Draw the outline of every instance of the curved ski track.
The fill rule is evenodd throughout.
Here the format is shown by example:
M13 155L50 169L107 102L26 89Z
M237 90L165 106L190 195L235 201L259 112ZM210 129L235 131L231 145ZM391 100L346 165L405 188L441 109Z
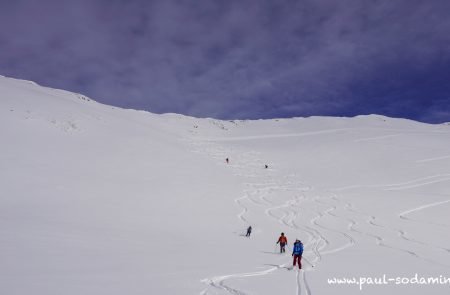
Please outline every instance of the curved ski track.
M262 161L256 152L241 153L239 159L234 159L234 163L229 164L235 174L248 180L243 195L234 200L240 210L236 217L246 225L250 223L245 216L249 211L247 204L261 208L263 212L269 219L307 235L304 259L312 268L320 262L323 255L332 254L346 249L355 245L357 241L350 233L373 238L378 246L402 252L427 262L444 266L449 266L420 255L411 249L391 245L386 238L369 230L361 230L359 219L374 230L381 228L395 233L401 239L413 245L420 245L437 249L450 253L450 249L434 245L409 237L405 230L383 225L388 223L379 221L376 216L357 210L354 204L342 201L337 195L331 192L324 197L308 197L308 192L313 191L313 188L295 180L296 175L288 175L282 180L274 181L273 171L267 170L262 174L261 165ZM215 290L222 290L229 294L245 295L243 291L235 289L226 284L227 280L268 275L289 265L290 261L280 265L274 265L266 270L251 272L216 276L202 280L208 287L200 293L206 295ZM353 185L332 190L336 192L358 188L376 188L388 191L405 190L440 182L450 181L450 172L411 180L399 183L376 185ZM223 140L191 141L196 150L222 162L231 152L213 141L222 141L245 140L274 137L274 135L240 138L231 138ZM296 294L312 294L306 278L307 268L296 272ZM315 209L307 207L310 213L314 212L315 216L310 219L308 224L298 224L300 209L305 204L316 204ZM346 229L331 228L320 222L325 216L348 221ZM412 220L405 215L421 210L450 202L448 200L424 205L401 212L398 217L403 220ZM270 195L278 191L292 192L293 198L280 203L270 199ZM326 236L326 232L334 232L348 241L344 244L337 245ZM285 134L277 137L302 136L347 131L342 129L319 132L296 134ZM391 135L362 139L356 141L366 141L398 136L402 134ZM339 216L339 209L349 213L344 216ZM439 159L433 158L419 161L424 162Z
M327 227L319 221L326 216L334 218L340 218L332 213L337 207L333 205L323 208L324 204L316 198L308 198L305 194L313 188L295 180L296 175L288 175L276 182L271 174L267 175L267 170L262 174L261 161L257 153L250 153L242 154L239 160L233 159L240 164L229 163L236 175L244 177L248 180L243 195L235 199L235 203L240 209L237 218L246 225L250 223L246 216L249 211L249 205L260 207L266 216L278 223L304 233L308 236L305 245L304 261L313 267L321 261L323 255L335 253L352 246L357 242L345 231ZM208 286L201 294L207 295L213 290L221 290L231 294L246 294L242 291L235 289L226 284L226 281L239 278L251 277L268 275L280 269L284 268L291 263L290 258L288 263L274 266L265 270L245 273L216 276L201 281ZM198 142L193 142L197 152L208 155L215 159L222 160L230 153L217 144L209 141L204 143ZM303 201L320 208L309 211L315 214L308 224L299 225L297 221ZM297 294L311 295L312 293L306 279L305 269L296 273ZM269 199L269 195L282 191L292 193L293 198L282 203L281 204ZM347 239L349 243L332 247L335 244L326 237L325 232L335 232ZM353 225L350 221L348 228Z

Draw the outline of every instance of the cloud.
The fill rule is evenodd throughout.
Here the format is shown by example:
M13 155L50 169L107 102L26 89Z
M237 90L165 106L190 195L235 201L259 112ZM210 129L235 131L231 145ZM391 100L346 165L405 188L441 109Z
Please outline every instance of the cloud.
M0 33L0 69L3 74L34 80L46 85L82 92L100 101L120 106L146 109L155 112L177 112L191 115L224 118L260 118L317 115L353 115L365 113L379 113L394 116L401 116L433 122L447 120L441 107L450 108L450 86L432 82L449 78L448 68L450 59L450 20L447 15L450 8L448 1L385 1L344 0L226 1L59 1L43 0L38 2L22 0L0 3L0 25L3 29ZM436 113L435 101L442 101L440 111Z

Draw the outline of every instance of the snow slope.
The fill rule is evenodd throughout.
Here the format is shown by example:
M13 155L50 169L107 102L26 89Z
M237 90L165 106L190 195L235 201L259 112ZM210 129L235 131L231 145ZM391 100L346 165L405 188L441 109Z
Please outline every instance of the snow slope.
M332 285L327 280L335 278L413 278L417 272L419 277L450 277L450 125L430 125L378 116L362 116L354 118L324 118L320 117L250 121L225 121L192 118L173 114L157 115L146 112L120 109L100 104L81 95L39 86L31 82L0 77L0 294L328 294L449 294L450 284L397 284L393 281L383 285ZM291 244L297 237L305 243L303 271L289 270ZM275 243L281 231L286 233L290 243L287 254L279 255ZM254 227L251 238L242 237L249 223Z

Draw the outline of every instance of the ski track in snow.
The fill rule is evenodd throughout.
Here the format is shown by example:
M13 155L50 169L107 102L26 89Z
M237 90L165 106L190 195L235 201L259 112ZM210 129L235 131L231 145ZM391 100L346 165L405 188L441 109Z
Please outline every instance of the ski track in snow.
M267 139L279 138L294 137L299 137L319 135L324 134L344 132L350 131L355 129L349 128L343 128L339 129L329 129L309 132L299 133L274 134L270 134L251 136L234 137L218 138L204 138L203 141L214 142L238 141L250 140Z
M275 182L271 176L261 175L261 161L256 153L247 153L247 157L241 155L240 160L233 160L240 163L228 165L234 170L236 175L243 177L248 180L245 184L246 188L243 196L234 199L240 210L237 216L245 225L251 224L245 216L249 211L249 205L261 207L265 215L276 222L293 229L306 235L304 261L313 267L319 263L324 255L337 253L355 245L357 241L344 230L340 230L326 226L319 221L324 217L341 218L332 212L338 209L336 205L329 205L315 198L307 197L305 193L312 190L311 186L295 181L295 175L288 175L282 181ZM281 268L285 268L288 263L272 267L266 270L239 274L233 274L206 279L201 281L216 290L223 290L230 294L246 294L243 292L235 289L226 284L227 280L257 276L268 275ZM209 154L215 159L220 160L226 158L228 153L215 143L207 142L207 149L201 148L201 144L197 143L198 152ZM310 212L316 215L310 219L309 224L299 225L297 221L303 202L320 208L313 209L305 206ZM306 279L305 269L297 273L297 294L312 294ZM280 203L268 199L268 195L282 191L292 193L293 197ZM339 234L349 242L342 245L337 245L326 237L325 232L331 232ZM346 229L351 231L353 226L358 223L350 219ZM207 288L201 293L206 295L211 291ZM312 256L312 263L310 260L308 256Z
M424 163L428 162L441 160L450 159L450 155L445 155L447 156L436 157L424 159L418 160L417 159L416 163Z
M450 254L450 249L430 244L410 237L405 230L384 225L389 223L379 221L378 217L357 210L354 204L342 201L334 192L360 188L373 188L388 191L405 190L442 182L450 181L450 173L438 174L398 183L377 185L354 185L334 189L327 194L313 197L308 196L308 192L314 191L312 187L294 180L296 175L288 175L281 181L274 181L273 171L261 169L261 159L256 152L240 153L240 157L229 164L236 175L246 179L244 194L234 200L241 211L236 216L246 225L251 223L246 217L250 206L258 208L271 220L306 235L304 261L313 267L322 261L323 255L335 254L359 243L351 233L361 236L372 237L378 246L405 253L417 259L442 266L449 266L421 255L408 247L393 246L383 234L374 233L380 229L395 233L397 237L414 247L419 246L430 247ZM214 290L222 290L229 294L246 294L245 292L233 288L225 283L229 280L269 275L277 270L284 269L291 261L284 264L275 265L267 270L212 277L201 281L209 286L201 294L205 295L210 294ZM274 137L272 135L262 136L239 138L229 138L225 140L210 140L203 142L193 142L198 151L222 162L231 153L215 142L220 141L244 140ZM312 294L306 278L307 270L303 269L296 274L296 294ZM410 209L399 214L399 218L403 220L412 220L405 215L421 210L450 202L446 200ZM338 227L329 228L328 224L320 221L325 218L333 218L347 221L347 226L342 229ZM309 224L299 223L300 209L316 214L309 219ZM288 192L292 194L292 198L281 202L269 197L279 192ZM339 235L348 242L338 244L327 236L327 232ZM392 135L362 139L357 141L375 140L402 135L394 134ZM313 135L317 133L313 132L309 134L285 134L278 137ZM339 209L350 213L345 216L339 216ZM342 130L327 130L316 134L344 131ZM361 223L367 224L370 228L362 230Z
M336 191L359 188L381 188L386 191L392 191L403 190L420 187L432 184L450 181L450 174L446 173L438 174L399 183L382 185L353 185L333 190ZM444 251L446 254L450 253L450 248L443 247L415 239L408 236L406 230L395 228L385 226L375 223L376 216L369 216L368 223L373 226L383 228L390 231L396 232L399 237L405 241L418 245L424 246L436 249L440 251ZM411 213L432 207L445 204L450 202L450 200L444 200L446 201L435 202L410 209L400 213L398 216L401 220L419 222L442 227L450 227L446 224L442 224L423 221L417 221L405 216ZM396 247L386 244L383 238L379 236L363 233L375 238L378 245L407 253L408 254L433 264L436 264L441 266L450 267L450 265L444 264L434 260L424 257L409 249ZM351 204L348 204L347 208L351 208ZM359 212L360 215L365 213ZM439 158L434 158L431 160L438 159ZM353 210L353 212L359 213L357 212Z
M432 203L423 205L412 209L407 210L399 214L399 218L404 219L410 219L405 216L405 215L422 210L432 207L448 203L450 202L450 200L444 200L446 201L436 202Z
M342 251L356 244L356 240L346 231L328 227L319 221L326 216L333 218L342 218L333 213L338 207L334 205L329 205L315 198L306 198L305 192L311 191L312 187L293 181L289 181L290 176L293 180L296 175L290 175L282 182L275 182L269 177L267 181L261 182L261 178L268 178L260 175L261 171L260 165L261 161L255 153L250 153L248 158L240 157L240 165L233 164L229 166L235 170L235 175L255 180L246 182L246 188L243 196L234 199L240 210L237 216L245 225L250 224L245 216L249 211L249 207L244 204L248 203L258 207L265 207L264 214L276 222L291 228L297 231L305 233L308 237L305 243L305 250L304 261L313 267L321 261L323 255L332 254ZM230 287L225 282L229 280L241 278L268 275L286 265L279 265L263 271L218 276L201 281L217 290L223 290L230 294L246 294L241 291ZM299 216L300 208L303 202L308 202L320 208L309 211L316 214L310 220L309 225L299 225L296 221ZM208 149L203 149L197 145L199 152L211 154L214 159L224 159L228 153L215 144L207 142ZM297 273L297 294L312 294L306 279L305 271L303 270ZM280 204L268 199L268 194L281 191L292 192L294 197ZM326 236L323 232L333 232L339 234L349 242L335 246ZM357 222L350 219L346 230L357 232L354 228ZM210 291L208 288L201 292L205 295ZM312 262L308 259L310 255L314 256ZM382 238L379 238L381 244Z
M243 222L247 224L248 224L248 222L244 216L247 211L248 211L247 207L243 206L241 201L248 198L248 196L244 196L236 199L235 198L235 202L240 208L241 206L242 211L238 214L238 218Z
M328 254L337 252L345 249L355 245L356 243L355 239L347 233L346 232L334 229L318 224L317 219L316 219L314 223L315 224L319 227L329 231L335 232L341 235L346 239L348 240L348 243L341 246L337 248L333 249L323 252L323 254ZM331 212L336 210L338 206L332 206L325 210L323 214L318 212L319 216L323 217L325 213L326 214L332 217L337 217L336 215L331 213ZM315 197L314 202L324 205L328 205L327 204L320 201L316 198ZM350 224L346 227L349 228L354 221L350 221Z
M376 223L376 217L356 210L351 203L346 203L345 207L344 207L347 211L367 217L366 223L374 227L383 228L384 231L390 231L396 233L398 237L412 244L417 244L428 247L433 248L443 251L445 251L447 255L450 251L450 249L438 246L428 243L410 238L409 238L404 230L386 226ZM434 264L446 267L450 267L450 265L445 264L423 256L412 250L407 248L403 248L395 246L389 244L386 239L381 236L374 234L370 232L365 232L357 229L354 227L358 224L354 221L354 225L351 225L350 230L363 235L369 236L374 238L378 246L385 247L393 250L402 252L432 264ZM450 200L447 201L435 203L423 206L410 210L403 212L403 214L408 214L412 212L424 209L430 207L450 202ZM338 198L332 197L336 200Z
M405 216L411 213L415 212L429 208L445 204L450 202L450 200L444 200L444 201L429 203L431 204L427 204L401 212L398 216L400 219L410 221L425 223L427 223L431 225L435 225L448 228L450 226L447 224L443 224L431 222L421 221L415 220Z
M268 139L278 138L295 137L300 137L320 135L334 133L341 133L364 130L367 131L373 130L374 131L378 131L399 132L395 134L385 135L374 137L367 138L355 139L355 141L367 141L383 139L392 137L396 137L409 134L422 134L425 132L419 131L402 129L374 128L369 128L349 128L327 129L305 132L294 133L274 134L264 134L252 136L242 136L214 138L205 138L199 137L198 140L211 143L214 142L220 142L243 141L249 140ZM446 131L434 131L430 133L441 134L450 134Z
M348 190L361 188L365 188L382 189L387 191L404 190L428 185L436 183L444 182L450 180L450 173L442 173L444 174L439 174L425 177L412 180L404 182L391 184L367 185L351 185L343 187L333 189L333 191L338 192Z
M202 280L202 282L211 286L215 288L224 290L231 294L242 295L247 294L243 292L236 289L232 288L225 284L225 281L230 279L237 278L253 277L266 275L273 272L279 268L279 267L275 266L263 271L252 272L246 273L234 274L219 276L214 277L210 279L206 279ZM201 294L208 294L208 289L201 291Z
M320 261L320 256L319 251L329 243L317 230L307 227L301 228L295 224L295 220L298 216L298 207L295 206L305 197L300 194L311 189L310 187L295 181L295 175L288 175L280 182L273 181L273 177L267 175L267 170L261 175L261 161L256 153L248 153L245 155L241 155L240 159L234 159L235 164L230 161L229 165L237 176L241 176L248 180L255 180L245 182L246 188L243 195L233 200L241 211L237 214L237 218L246 225L251 224L245 215L249 212L249 205L264 208L264 214L279 223L304 232L308 235L308 241L306 245L310 243L314 244L312 252L316 255L316 260ZM202 280L208 287L200 293L206 295L214 290L220 290L230 294L235 294L242 295L247 293L233 288L226 284L226 281L234 279L254 277L268 275L280 269L286 268L287 263L281 265L277 265L262 271L251 272L218 276ZM219 146L210 142L205 143L197 142L191 142L194 147L194 151L208 155L217 160L225 159L229 153ZM292 192L294 198L281 204L276 204L275 202L268 199L269 195L281 191L288 192ZM311 294L303 271L297 273L297 286L298 294Z
M422 180L423 181L418 181L409 185L397 185L396 187L394 186L390 188L383 189L387 191L404 190L419 187L432 184L437 183L443 182L450 181L450 177L448 175L445 177L441 175L439 176L435 176L435 177L431 179L426 181Z
M300 294L311 295L311 291L308 283L306 279L306 274L304 270L301 270L297 272L297 294ZM301 291L303 288L303 292Z
M373 141L383 139L397 137L401 136L403 134L390 134L392 135L387 135L375 137L366 138L358 139L354 140L354 142L358 142Z

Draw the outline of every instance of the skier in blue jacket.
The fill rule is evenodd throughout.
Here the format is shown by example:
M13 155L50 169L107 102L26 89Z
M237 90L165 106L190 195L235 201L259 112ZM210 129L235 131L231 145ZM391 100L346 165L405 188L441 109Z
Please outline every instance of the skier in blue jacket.
M303 245L301 241L297 239L294 244L293 251L292 255L294 259L293 260L293 264L294 268L296 266L296 262L298 262L298 266L300 270L301 268L301 261L303 250Z

